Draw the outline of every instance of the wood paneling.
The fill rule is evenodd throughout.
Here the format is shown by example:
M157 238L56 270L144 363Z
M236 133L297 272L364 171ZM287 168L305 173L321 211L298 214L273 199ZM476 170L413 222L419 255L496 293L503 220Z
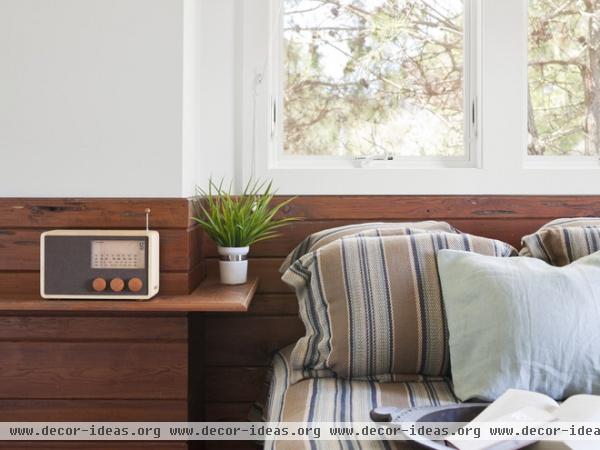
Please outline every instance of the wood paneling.
M165 295L180 295L191 294L207 276L207 267L205 262L201 261L200 263L190 269L187 273L185 279L187 282L187 290L177 287L173 286L173 289L168 289L166 290L161 288L160 294Z
M518 248L521 237L534 231L549 220L559 217L600 216L600 197L546 196L307 196L297 199L282 211L283 215L300 216L304 219L284 229L282 236L251 247L250 274L261 279L249 312L231 315L223 314L190 315L193 326L188 330L186 317L110 316L106 314L82 317L51 316L0 316L0 360L11 370L0 375L0 406L0 419L12 409L23 417L43 417L47 413L66 418L86 406L91 418L153 417L154 413L176 418L188 413L182 409L187 403L204 411L206 420L245 420L253 401L263 386L263 380L274 351L296 341L304 332L294 294L280 279L278 269L284 257L307 235L319 230L353 223L384 221L444 220L465 232L503 240ZM161 232L161 294L190 293L208 271L215 277L219 272L215 246L189 218L189 202L183 199L5 199L0 201L0 293L38 293L39 236L42 229L61 228L143 228L145 207L152 208L151 227ZM224 443L211 442L205 448L254 448L244 442ZM195 368L186 387L185 352L189 351ZM158 448L185 448L185 443L151 443ZM122 443L123 448L153 448L147 443ZM47 448L70 448L49 443ZM185 347L186 335L191 335L191 342ZM130 368L134 366L142 368L138 374ZM87 448L103 448L91 442ZM165 384L165 391L155 388ZM118 397L107 397L107 392Z
M205 406L206 410L205 416L207 421L219 422L222 421L243 421L247 420L249 412L254 402L229 402L225 403L221 402L207 402Z
M186 342L188 333L186 317L122 317L106 316L84 317L72 317L58 316L54 317L34 316L0 316L0 341L85 341L89 340L100 341L129 341L133 340L142 341L175 341Z
M299 311L297 299L295 294L290 293L288 294L256 294L246 315L271 316L298 316Z
M116 313L111 304L121 305L125 302L105 302L103 312L90 312L86 302L79 302L83 307L76 313L75 303L43 301L39 299L39 237L41 232L51 229L142 229L145 225L145 208L151 208L150 227L160 232L161 294L182 295L190 293L207 274L202 253L202 230L189 220L189 202L185 199L0 199L0 297L9 299L13 309L0 315L0 421L185 421L189 419L191 406L188 364L190 353L187 308L178 314L154 311L154 315L144 315L140 312L148 302L127 302L129 312ZM186 442L12 442L0 444L0 448L79 449L177 449L189 448ZM47 305L51 310L36 309L35 304ZM60 303L64 308L50 308Z
M24 421L33 422L38 421L42 422L47 421L59 422L64 421L79 422L92 421L96 422L105 421L147 421L152 422L187 421L187 402L183 400L97 400L79 399L75 400L35 399L30 400L18 399L1 399L0 404L0 421L7 422L15 422Z
M271 316L238 316L234 317L222 316L205 319L205 363L209 366L267 366L270 362L273 352L297 340L304 332L304 326L298 317L288 316L275 317Z
M188 267L194 267L202 263L203 263L205 250L205 233L199 225L196 225L188 229L187 237L188 241L187 243L188 255Z
M78 199L33 199L3 198L0 202L0 228L95 228L102 229L107 227L114 228L143 228L145 224L145 208L151 208L150 224L153 229L162 228L188 228L191 224L189 218L189 200L177 198L153 199L121 199L117 198L105 199L92 198Z
M187 442L169 442L165 441L159 442L124 442L110 441L109 445L107 441L89 442L79 442L75 441L69 442L62 441L50 442L33 441L7 442L0 441L0 450L12 450L16 449L39 450L68 450L72 449L77 450L87 449L94 450L155 450L183 450L188 448Z
M600 196L595 196L304 196L296 198L290 205L283 208L283 214L302 217L306 220L350 220L370 221L379 219L392 220L404 219L408 220L423 219L437 220L491 218L524 219L552 219L562 217L589 216L600 216Z
M64 399L80 398L99 399L187 399L187 343L141 342L120 343L116 342L8 342L0 344L0 359L2 366L0 373L0 398L7 399L49 398Z
M207 367L205 370L205 381L207 386L210 386L206 393L206 401L211 402L253 402L258 398L265 384L268 368L266 367Z

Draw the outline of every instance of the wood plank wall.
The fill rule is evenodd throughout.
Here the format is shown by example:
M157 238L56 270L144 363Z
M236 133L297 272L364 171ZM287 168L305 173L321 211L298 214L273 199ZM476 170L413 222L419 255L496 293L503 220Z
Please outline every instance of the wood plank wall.
M300 217L304 220L289 226L279 238L259 243L251 248L250 272L260 277L259 290L248 315L212 315L205 318L206 366L206 415L208 420L244 420L253 401L257 397L273 351L293 342L304 333L304 328L298 317L298 309L295 296L281 280L277 269L286 255L306 236L315 231L346 224L373 221L445 220L464 232L502 240L520 249L520 237L533 232L546 222L559 217L600 216L600 197L548 196L318 196L297 198L283 213ZM218 273L215 245L205 238L205 247L209 273Z
M39 239L41 232L51 229L70 228L144 229L145 225L145 208L151 208L150 227L160 232L161 273L160 292L166 294L184 294L190 292L205 275L205 265L202 260L201 230L189 222L189 203L186 199L0 199L0 294L39 294Z
M159 314L149 315L98 313L33 314L16 312L0 315L0 420L5 421L105 421L185 421L189 418L190 398L188 355L188 318L186 314ZM189 293L202 278L205 268L202 258L200 230L189 223L189 205L187 199L83 199L0 199L0 295L25 294L39 295L39 236L43 230L65 228L109 228L142 229L145 225L145 208L151 208L151 227L159 230L161 238L161 292L179 294ZM0 448L72 449L87 448L107 448L104 443L50 442L0 442ZM187 442L144 443L140 442L111 442L110 449L187 449Z
M346 224L373 221L445 220L463 231L504 240L517 247L521 237L556 217L600 216L600 197L539 196L535 197L501 196L420 196L414 197L316 196L298 198L282 213L302 217L303 221L290 225L279 238L254 245L251 251L250 273L261 278L258 293L249 312L245 314L217 314L197 316L190 323L197 329L191 334L184 316L153 316L155 334L140 333L140 322L150 318L131 316L115 318L105 314L88 317L72 317L66 314L27 318L17 313L0 317L0 358L9 363L12 390L0 391L0 418L36 417L60 420L76 417L114 417L115 408L123 412L123 418L146 414L149 420L160 415L165 421L181 418L187 400L177 379L187 369L181 366L181 355L186 351L184 334L189 332L193 342L200 345L198 359L206 362L192 382L199 387L205 400L204 411L206 420L244 420L262 385L273 351L295 341L303 332L295 297L281 281L277 270L284 257L307 235L314 231ZM0 294L38 293L39 235L42 230L58 228L140 228L144 226L144 207L152 208L151 227L161 232L162 293L188 293L202 277L205 265L216 276L218 268L215 245L189 223L189 202L184 199L0 199ZM105 370L121 371L123 382L109 388L119 390L121 398L104 398L102 386L76 383L88 366L99 373ZM137 363L145 369L136 375L120 365L117 355L128 348L141 358ZM171 377L170 391L148 393L145 378L162 376ZM90 344L100 357L87 360L82 355L80 364L71 360ZM27 373L49 374L40 384L27 382ZM161 366L152 368L148 361L156 359L156 354L167 355ZM44 359L44 346L52 346L53 360ZM84 332L93 326L97 340L88 340ZM140 443L124 444L122 448L141 448ZM43 448L65 448L49 443ZM17 355L27 356L16 361ZM230 448L243 448L241 444Z

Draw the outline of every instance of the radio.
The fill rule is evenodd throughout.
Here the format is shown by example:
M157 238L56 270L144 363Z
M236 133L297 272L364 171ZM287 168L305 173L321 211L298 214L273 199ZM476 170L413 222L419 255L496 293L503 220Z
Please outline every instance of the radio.
M48 299L120 299L143 300L152 298L159 291L159 232L147 230L57 230L45 232L41 235L40 279L41 297Z

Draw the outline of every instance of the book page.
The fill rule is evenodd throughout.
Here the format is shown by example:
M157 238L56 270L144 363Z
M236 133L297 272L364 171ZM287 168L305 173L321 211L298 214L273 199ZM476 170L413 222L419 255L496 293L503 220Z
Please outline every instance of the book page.
M588 395L574 395L562 403L555 413L556 418L560 421L568 422L585 421L600 422L600 396Z
M566 400L555 412L555 416L558 421L571 422L585 421L596 422L600 422L600 396L588 395L575 395ZM566 443L572 450L596 450L598 447L598 441L566 441Z
M509 389L489 406L472 421L475 422L484 422L495 421L501 418L508 421L510 415L526 408L537 408L548 413L554 413L559 407L558 403L546 395L528 391L513 389ZM514 419L519 421L519 418Z
M492 403L470 423L493 422L493 421L504 422L520 421L549 422L553 420L554 414L558 407L558 403L546 395L528 391L510 389ZM490 449L515 450L532 445L531 441L468 441L457 439L447 439L453 446L460 450L479 450ZM549 448L561 448L560 446Z

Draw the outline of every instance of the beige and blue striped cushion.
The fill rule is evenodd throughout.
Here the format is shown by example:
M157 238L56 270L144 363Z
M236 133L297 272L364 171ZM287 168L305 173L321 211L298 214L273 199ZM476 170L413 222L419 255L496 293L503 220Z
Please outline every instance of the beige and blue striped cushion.
M455 228L445 222L435 221L421 221L419 222L405 222L393 223L375 222L349 225L322 230L314 233L305 238L285 259L280 268L280 273L284 273L290 266L295 261L303 256L340 238L360 235L362 236L396 235L413 234L424 232L459 232Z
M299 339L291 355L292 368L304 372L303 376L324 377L335 375L344 378L389 381L396 374L420 374L428 376L441 376L449 373L449 360L446 323L437 269L436 252L444 248L472 251L486 255L507 256L514 254L514 249L509 245L499 241L464 234L448 233L420 233L399 236L351 237L339 239L301 257L287 270L281 279L295 288L300 303L300 314L306 328L306 335Z
M268 422L344 422L352 421L369 422L371 409L382 406L393 406L401 408L459 403L453 393L450 382L443 378L427 378L417 375L407 375L392 383L381 383L373 381L353 381L336 378L312 378L290 385L290 380L298 377L294 375L290 360L291 346L276 354L273 363L271 385L268 405L264 419ZM266 441L265 449L287 450L308 448L322 450L331 448L332 443L338 449L338 444L331 441L303 441ZM350 449L395 449L406 448L407 443L403 441L392 442L374 441L362 442L345 440L343 448Z
M532 234L522 238L523 249L519 252L521 256L529 256L541 259L552 265L559 266L565 266L578 259L600 250L600 218L562 218L548 223Z

